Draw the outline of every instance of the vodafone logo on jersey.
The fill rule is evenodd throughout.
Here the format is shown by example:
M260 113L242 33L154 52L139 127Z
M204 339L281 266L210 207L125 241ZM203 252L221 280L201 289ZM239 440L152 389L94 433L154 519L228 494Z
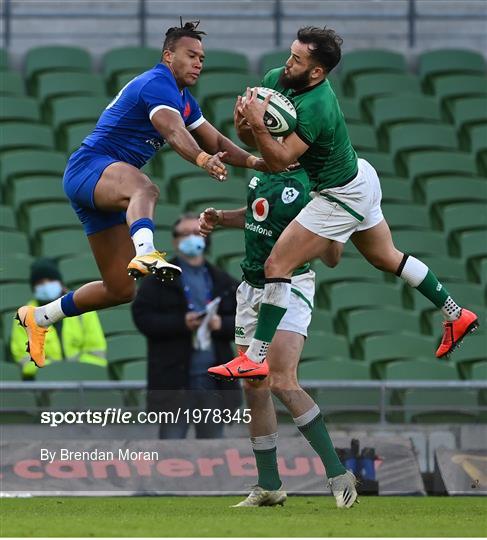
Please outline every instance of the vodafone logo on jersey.
M264 198L258 198L253 202L252 207L253 216L256 221L260 222L264 221L267 217L269 212L269 205L268 201Z

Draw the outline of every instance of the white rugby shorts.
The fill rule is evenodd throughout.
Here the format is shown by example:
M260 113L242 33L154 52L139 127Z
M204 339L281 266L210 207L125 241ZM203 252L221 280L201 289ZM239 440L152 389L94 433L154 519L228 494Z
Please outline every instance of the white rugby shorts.
M295 332L307 338L307 330L311 320L315 287L315 273L311 270L301 275L292 277L290 302L287 310L277 329ZM237 289L237 307L235 323L235 341L236 345L248 346L255 333L260 306L264 292L263 288L255 288L244 280Z
M301 210L296 219L303 227L320 236L343 243L347 241L353 233L369 229L380 223L384 219L381 208L381 201L382 195L379 178L374 168L366 160L358 158L358 175L345 186L325 189L318 193L311 192L313 199Z

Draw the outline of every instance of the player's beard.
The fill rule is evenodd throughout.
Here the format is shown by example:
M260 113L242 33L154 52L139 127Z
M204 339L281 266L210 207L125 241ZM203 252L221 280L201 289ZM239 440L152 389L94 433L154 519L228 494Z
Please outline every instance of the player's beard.
M298 75L291 77L285 74L284 70L281 74L279 78L279 83L283 88L288 89L292 89L297 91L306 88L309 84L310 74L312 70L310 69Z

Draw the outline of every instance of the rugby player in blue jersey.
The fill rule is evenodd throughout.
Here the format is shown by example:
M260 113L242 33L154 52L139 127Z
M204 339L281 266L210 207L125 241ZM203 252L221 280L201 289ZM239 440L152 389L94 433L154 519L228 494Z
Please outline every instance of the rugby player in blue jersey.
M204 55L198 23L188 23L167 31L160 64L136 77L124 87L102 113L93 132L83 140L81 147L70 156L64 175L64 189L83 226L103 280L89 283L42 307L24 306L17 311L17 318L26 331L31 358L38 367L43 367L45 362L44 343L49 326L64 318L132 301L135 292L134 277L141 277L151 272L163 277L173 277L181 272L180 268L167 262L153 244L153 213L160 191L140 169L166 142L183 158L204 169L212 177L219 181L226 180L227 172L224 162L237 166L265 170L263 161L236 146L213 127L203 116L198 104L187 89L196 83L203 67Z

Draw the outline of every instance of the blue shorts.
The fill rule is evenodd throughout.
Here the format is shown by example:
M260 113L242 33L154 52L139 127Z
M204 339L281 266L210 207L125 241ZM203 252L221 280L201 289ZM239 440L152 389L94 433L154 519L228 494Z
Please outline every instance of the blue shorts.
M84 228L86 235L90 235L122 223L126 223L126 211L101 211L96 208L94 202L94 193L96 185L106 167L115 162L121 161L106 155L97 153L85 146L83 146L70 156L63 178L63 188Z

